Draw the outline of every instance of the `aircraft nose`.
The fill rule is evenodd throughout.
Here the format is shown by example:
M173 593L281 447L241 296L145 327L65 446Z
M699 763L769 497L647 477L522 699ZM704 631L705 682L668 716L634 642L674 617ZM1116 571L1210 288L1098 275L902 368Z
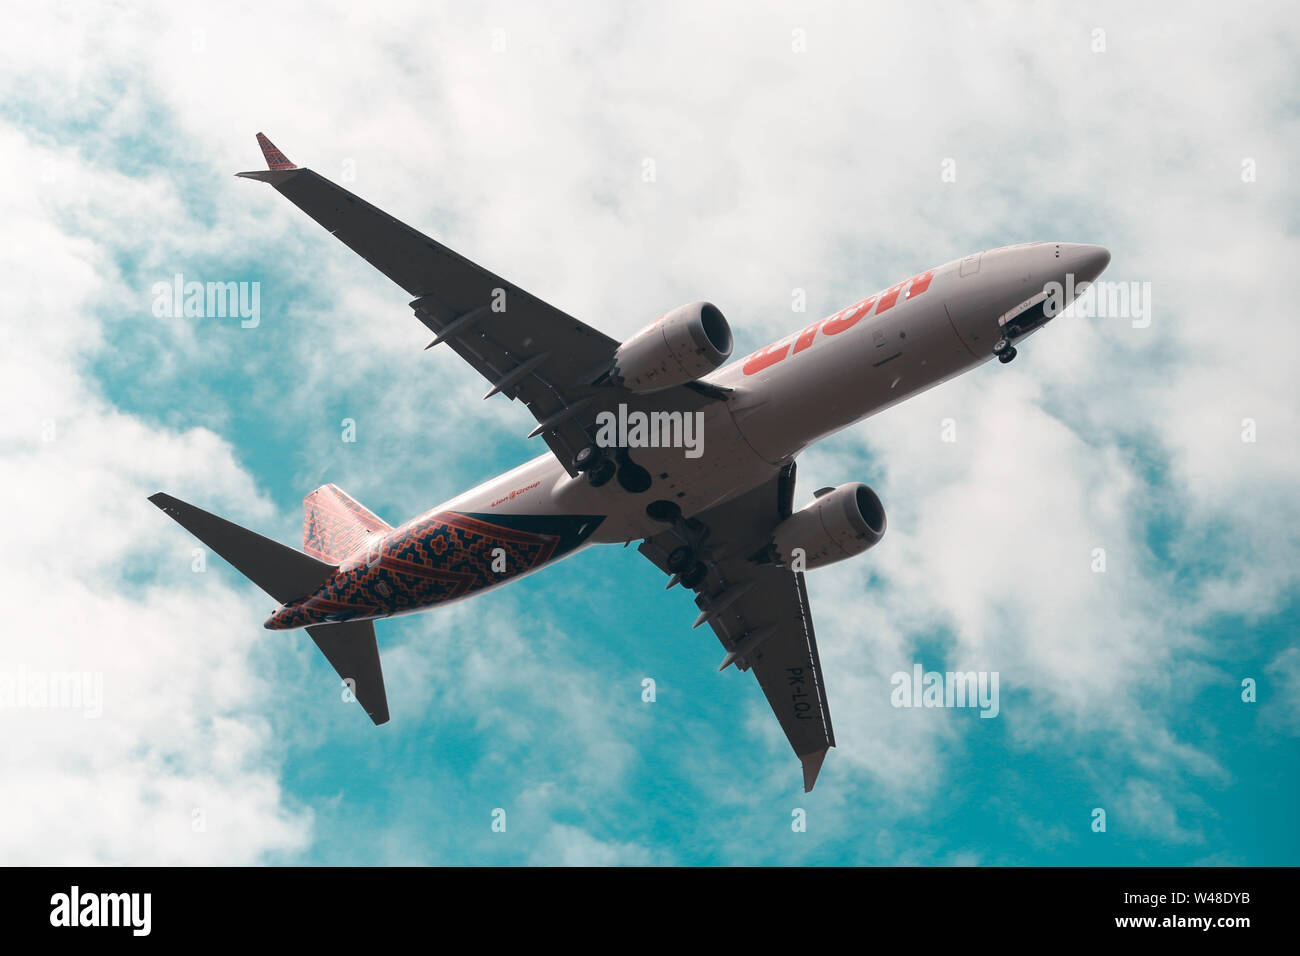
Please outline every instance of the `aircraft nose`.
M1074 275L1076 284L1094 282L1111 262L1111 255L1107 249L1101 246L1084 244L1071 244L1064 258L1067 271Z

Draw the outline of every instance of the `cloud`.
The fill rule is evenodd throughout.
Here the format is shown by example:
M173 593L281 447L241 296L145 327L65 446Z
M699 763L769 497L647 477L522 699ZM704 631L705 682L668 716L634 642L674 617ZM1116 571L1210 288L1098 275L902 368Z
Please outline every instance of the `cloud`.
M660 864L666 861L664 857L647 848L627 843L615 843L598 840L578 827L559 824L549 828L531 862L544 865L553 864L584 867L622 865L643 866Z
M86 674L103 689L102 707L46 706L31 698L0 710L13 769L0 788L6 823L0 836L6 860L22 864L149 863L251 863L271 852L301 849L310 837L311 815L280 791L268 725L258 714L267 692L249 654L258 624L243 589L232 589L214 574L195 575L190 544L165 536L166 523L145 498L162 484L195 486L236 513L263 515L267 508L225 441L205 429L158 430L112 407L80 373L86 352L101 342L94 311L115 292L110 253L99 237L57 227L65 208L30 190L22 173L50 154L7 129L0 132L6 162L0 244L18 281L5 286L3 346L16 360L0 386L5 408L0 482L15 503L6 520L8 555L0 591L10 613L1 652L4 673L23 684ZM129 191L119 176L82 169L79 175L103 195Z
M1175 843L1202 843L1205 837L1198 831L1189 829L1180 823L1175 805L1149 781L1135 779L1128 782L1117 801L1120 819L1113 815L1108 818L1108 828L1123 827L1137 834L1153 836L1163 841Z
M1268 712L1270 725L1292 735L1300 735L1300 648L1292 646L1281 650L1266 667L1266 672L1273 680L1273 687L1269 689Z

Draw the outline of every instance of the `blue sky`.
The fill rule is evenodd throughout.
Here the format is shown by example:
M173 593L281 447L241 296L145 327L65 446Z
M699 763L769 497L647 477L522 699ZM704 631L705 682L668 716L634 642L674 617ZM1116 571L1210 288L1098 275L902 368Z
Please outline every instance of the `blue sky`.
M101 673L103 716L70 709L0 708L15 769L0 786L1 857L12 863L1296 864L1300 673L1294 321L1275 295L1296 257L1294 12L1268 3L1225 14L1103 5L1081 13L960 4L919 20L902 4L871 13L830 5L620 7L582 4L564 18L503 3L470 11L416 4L306 16L291 4L225 20L180 5L30 11L0 45L5 344L10 355L0 472L13 503L3 585L16 618L0 644L0 671ZM541 451L525 409L481 398L483 383L449 353L432 352L402 293L270 189L230 175L262 164L252 135L261 128L289 155L616 338L678 303L707 297L729 315L740 355L909 274L977 249L1040 238L1104 243L1114 256L1107 278L1150 284L1152 321L1064 316L1007 367L987 366L842 433L801 457L799 505L818 487L865 479L882 495L891 531L873 552L808 578L838 742L812 795L751 677L715 671L721 647L636 549L598 548L468 603L379 625L393 721L377 729L340 698L333 673L304 635L263 632L270 601L218 560L195 574L191 540L143 500L163 489L286 542L301 542L301 497L331 481L395 524ZM890 675L919 663L931 670L998 670L1001 713L891 708ZM152 316L150 288L178 272L193 280L260 282L261 324ZM1241 701L1242 679L1257 681L1257 702Z

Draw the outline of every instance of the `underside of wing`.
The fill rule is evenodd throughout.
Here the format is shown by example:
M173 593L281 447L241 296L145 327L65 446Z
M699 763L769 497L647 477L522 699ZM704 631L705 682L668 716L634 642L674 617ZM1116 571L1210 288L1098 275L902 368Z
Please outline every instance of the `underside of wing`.
M812 789L827 752L835 743L821 666L803 574L770 563L762 556L773 529L791 510L795 472L793 462L772 479L751 491L647 540L638 549L657 566L681 580L675 559L687 547L705 569L702 579L692 580L700 613L695 625L709 624L726 652L719 669L751 670L803 767L805 791Z

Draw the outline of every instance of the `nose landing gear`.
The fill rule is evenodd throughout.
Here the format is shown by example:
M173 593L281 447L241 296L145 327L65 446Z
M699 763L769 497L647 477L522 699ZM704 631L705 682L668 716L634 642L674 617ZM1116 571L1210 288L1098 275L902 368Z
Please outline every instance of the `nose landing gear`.
M1010 325L1005 328L1002 336L993 346L993 352L997 357L1000 363L1006 364L1012 361L1017 355L1017 351L1011 341L1023 334L1018 325Z

